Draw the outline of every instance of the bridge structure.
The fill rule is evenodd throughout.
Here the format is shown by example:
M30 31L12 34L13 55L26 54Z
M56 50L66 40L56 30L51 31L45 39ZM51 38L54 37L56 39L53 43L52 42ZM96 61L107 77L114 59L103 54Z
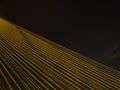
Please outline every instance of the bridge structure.
M120 90L120 71L111 68L85 56L77 53L73 51L55 43L42 37L31 32L4 19L0 18L0 86L1 90L53 90Z

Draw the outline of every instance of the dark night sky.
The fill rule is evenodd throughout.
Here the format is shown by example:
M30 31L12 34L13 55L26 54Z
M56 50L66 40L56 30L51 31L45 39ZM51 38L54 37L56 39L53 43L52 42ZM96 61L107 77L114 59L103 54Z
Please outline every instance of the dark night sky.
M33 32L58 43L77 52L97 60L98 61L116 69L120 70L120 32L119 34L120 26L120 1L118 0L107 1L103 0L96 0L91 1L91 0L87 1L83 0L2 0L0 3L0 15L5 18L19 25L32 31Z

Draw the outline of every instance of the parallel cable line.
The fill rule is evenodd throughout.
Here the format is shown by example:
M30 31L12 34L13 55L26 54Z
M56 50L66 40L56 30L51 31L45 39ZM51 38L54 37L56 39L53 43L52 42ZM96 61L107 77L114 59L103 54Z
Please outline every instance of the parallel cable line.
M9 82L2 71L0 71L0 72L7 84L9 89L13 89L12 88ZM6 87L5 88L2 82L1 83L4 88L2 89L6 90L4 89L8 87ZM1 64L1 63L0 62L0 64ZM0 79L0 81L1 81L1 80Z
M48 43L49 43L55 47L56 44L56 48L60 47L61 50L63 50L63 51L71 51L66 53L71 53L71 54L76 55L77 58L79 56L85 58L86 57L76 53L70 50L63 47L62 47L59 45L55 43L53 43L53 42L41 37L41 36L39 36L23 28L16 25L15 24L12 24L15 25L16 28L18 28L19 30L24 30L25 32L30 33L33 35L41 39L41 40L43 40L47 42L48 41ZM89 58L87 57L86 58L88 58L89 60L86 59L84 60L90 61L89 63L93 62L93 64L99 65L98 66L102 64L97 63ZM116 70L111 69L112 70L116 72L119 72ZM105 66L105 65L102 65L102 66ZM113 74L116 74L116 73L113 73ZM106 67L106 68L108 68ZM120 75L119 76L120 77ZM110 68L109 68L110 69ZM120 73L119 74L120 74Z
M113 69L107 66L93 60L89 58L66 48L46 39L31 32L14 24L11 23L0 18L0 66L1 68L0 75L2 79L0 79L0 85L3 90L5 89L24 90L120 90L120 71L116 70Z
M22 64L16 61L13 61L17 63L17 65L21 66L22 66L23 69L26 69ZM29 71L29 75L33 75L30 73ZM28 70L24 71L27 72L28 72ZM35 78L36 77L32 76L33 77ZM40 83L42 84L41 81ZM11 55L13 56L15 55ZM14 58L16 57L12 57ZM14 59L14 60L15 60L16 59ZM19 65L19 64L20 64L21 65ZM36 80L37 80L38 79L36 79ZM35 84L35 86L36 86L36 85Z
M33 64L29 63L30 64L33 66ZM24 60L24 59L25 58L21 59ZM27 63L29 62L27 61L26 61ZM34 67L33 67L34 69L36 68ZM37 70L39 71L41 70ZM40 72L40 73L41 73L42 72Z
M92 77L96 77L97 74L97 77L101 77L101 78L104 78L102 79L104 81L104 79L107 80L107 78L109 76L110 77L111 82L113 82L114 84L117 84L118 82L117 82L117 79L113 77L110 76L110 75L108 75L106 73L107 77L106 76L104 76L105 73L103 73L103 75L101 76L101 74L99 74L98 72L100 71L97 72L93 71L95 70L95 68L92 68L92 73L90 74L95 75L95 76ZM87 71L86 73L89 72L88 70L91 70L89 69L90 67L88 69L86 69ZM74 66L75 68L78 68L78 67ZM86 65L83 64L85 67ZM78 66L76 62L76 65ZM75 65L74 63L73 65ZM82 64L82 61L81 64ZM102 72L99 72L102 73ZM113 78L111 79L111 78ZM71 62L72 63L72 62ZM70 64L70 63L69 63ZM80 66L80 65L79 65ZM82 70L83 70L83 69ZM94 72L94 73L93 72ZM114 83L115 82L115 83Z
M9 56L8 59L9 60L11 61L5 61L6 63L9 62L10 63L12 60ZM14 63L11 65L15 67L16 66ZM12 70L14 69L11 70L14 71L16 69ZM23 71L22 75L24 73ZM8 65L9 65L9 64L5 64ZM6 57L5 56L5 58L6 58ZM9 67L10 69L10 66ZM19 70L19 69L18 68L18 70ZM21 71L22 71L22 70L21 69Z
M6 83L2 80L0 80L0 86L1 84L0 89L6 90L4 89L8 89L8 87L3 83ZM1 75L0 77L3 78Z
M2 68L3 67L11 79L17 87L16 86L16 90L18 88L20 90L20 88L16 81L14 79L6 68L1 61ZM10 83L9 85L9 86L11 90ZM12 84L13 84L13 83L12 82ZM14 88L15 88L15 87L14 86Z
M105 68L106 68L106 66L105 65L99 64L95 62L93 64L91 63L93 60L90 62L89 59L82 56L81 57L74 57L74 55L72 56L71 54L68 54L66 53L66 55L69 55L70 57L69 58L74 58L73 60L74 60L74 62L82 63L81 62L86 62L86 64L89 64L92 68L93 66L101 70L100 71L101 71L108 74L110 74L112 76L114 75L114 77L117 77L117 78L120 77L120 72L118 72L117 70L113 70L111 72L108 72L108 71L103 71L104 69L103 68L105 66ZM115 71L116 73L112 73L113 71ZM63 50L62 53L64 53ZM80 59L82 59L82 61ZM98 66L100 66L99 68ZM103 66L102 68L101 66ZM111 69L110 67L109 69ZM81 65L82 65L82 64ZM86 65L85 65L86 66ZM90 67L89 68L90 68ZM108 68L108 67L107 67ZM105 69L106 70L106 69Z
M6 62L7 67L8 65L11 70L12 68L12 72L17 76L18 79L19 77L19 81L20 80L22 84L24 84L27 90L29 90L29 88L26 84L22 79L20 76L19 72L16 72L16 70L19 70L15 68L16 65L13 61L13 66L15 67L10 66L7 62L6 60L5 64ZM4 58L2 59L5 61ZM9 60L11 61L10 58ZM19 75L18 76L18 74L19 74Z
M52 45L55 48L63 51L63 52L65 52L71 55L73 55L73 56L81 59L84 58L84 61L85 61L89 63L92 65L92 64L97 67L99 66L99 67L101 70L105 70L105 72L109 72L111 75L113 74L114 75L115 74L115 76L117 76L120 77L120 72L104 65L104 64L99 63L87 57L72 51L72 50L68 49L60 45L59 45L42 37L37 35L21 27L18 26L15 26L18 27L21 31L24 30L25 32L29 33L35 36L35 37L38 37L39 39L47 42ZM106 68L110 70L106 70ZM111 74L111 72L115 72ZM119 75L116 75L117 74L119 73ZM101 67L101 65L103 66ZM105 67L103 68L103 67ZM15 24L14 24L15 25ZM105 69L104 68L105 68Z
M48 59L47 58L47 60L48 60ZM52 63L53 63L53 62L52 61Z
M86 66L88 65L87 63L83 62L85 60L83 59L84 60L79 62L79 59L76 58L76 60L78 60L78 61L74 61L74 58L73 59L71 59L72 61L70 61L74 63L74 66L76 64L77 66L80 66L83 65L84 67L87 68ZM88 69L95 70L96 69L97 70L97 68L92 67L94 66L89 64L89 66ZM92 71L99 75L99 73L104 73L102 71L98 69L98 72ZM112 76L106 73L105 74L109 76L112 77ZM69 58L72 58L72 57L69 57ZM116 79L113 77L114 79ZM67 55L66 55L67 56ZM63 56L62 57L63 57ZM75 63L74 62L75 62ZM78 65L77 64L78 64ZM102 75L102 74L101 74ZM105 75L104 76L105 76Z

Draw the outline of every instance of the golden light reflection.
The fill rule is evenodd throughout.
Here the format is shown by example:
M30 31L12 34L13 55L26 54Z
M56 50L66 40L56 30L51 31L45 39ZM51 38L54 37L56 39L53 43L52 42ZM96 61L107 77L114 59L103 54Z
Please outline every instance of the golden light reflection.
M28 89L35 90L49 90L58 89L63 90L61 89L72 90L120 90L120 72L104 65L97 62L91 59L66 48L46 39L31 32L23 28L9 22L1 18L0 21L0 59L1 59L0 63L1 67L0 72L0 78L1 76L0 82L1 88L4 90L12 90L10 89L16 90L20 89L25 90L30 90Z

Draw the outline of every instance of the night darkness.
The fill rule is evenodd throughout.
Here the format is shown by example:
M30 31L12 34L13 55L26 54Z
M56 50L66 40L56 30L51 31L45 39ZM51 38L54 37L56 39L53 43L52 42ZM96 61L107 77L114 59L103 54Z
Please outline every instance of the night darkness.
M120 26L120 2L119 0L115 0L107 2L104 1L106 0L98 0L94 1L88 0L90 1L80 0L2 0L0 3L0 16L14 23L30 30L31 31L48 39L56 42L60 44L77 52L92 58L100 62L118 70L120 70L120 32L119 34Z

